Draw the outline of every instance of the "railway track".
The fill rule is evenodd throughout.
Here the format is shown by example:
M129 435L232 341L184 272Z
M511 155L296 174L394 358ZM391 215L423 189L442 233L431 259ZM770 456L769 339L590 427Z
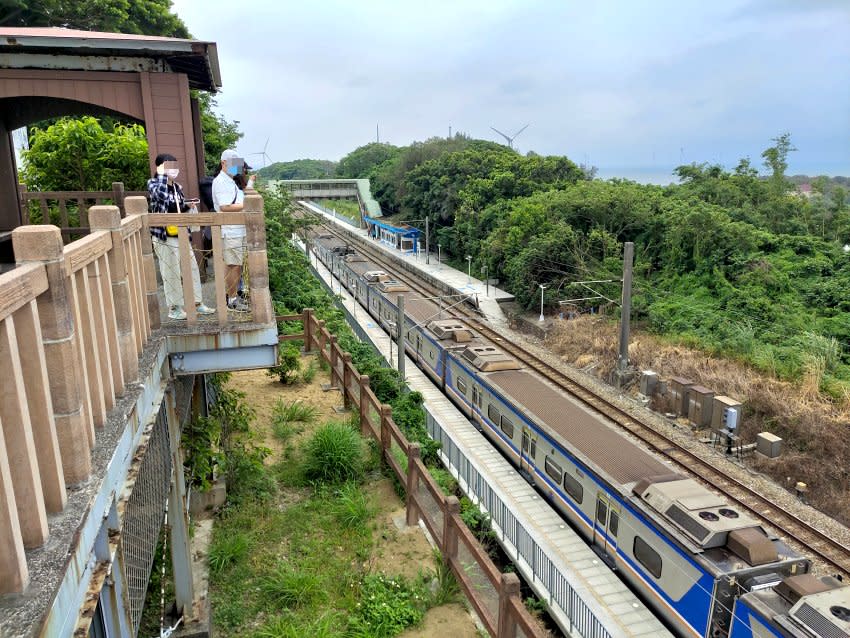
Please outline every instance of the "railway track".
M483 336L497 343L503 350L636 438L649 448L678 465L681 470L719 491L752 515L805 549L806 554L821 561L832 571L842 573L846 579L850 574L850 549L783 507L773 502L735 477L689 450L685 447L569 377L533 353L514 343L482 321L476 312L459 303L454 309L464 315L466 321ZM357 249L410 287L428 297L444 294L431 285L418 280L413 281L413 276L399 271L382 252L367 245L358 244ZM336 236L348 241L344 234L321 221L323 226ZM315 215L310 210L302 209L309 215Z

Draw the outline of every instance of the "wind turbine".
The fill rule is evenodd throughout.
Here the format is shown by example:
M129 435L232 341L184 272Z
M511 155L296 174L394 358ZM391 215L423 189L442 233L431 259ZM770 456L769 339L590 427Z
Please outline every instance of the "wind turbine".
M271 137L267 138L267 139L262 151L260 152L250 153L249 155L253 156L257 155L262 156L264 169L271 160L266 151L267 151L268 145Z
M507 141L509 148L513 149L513 141L531 124L527 124L517 131L513 136L509 136L495 128L490 126L490 128L500 135Z

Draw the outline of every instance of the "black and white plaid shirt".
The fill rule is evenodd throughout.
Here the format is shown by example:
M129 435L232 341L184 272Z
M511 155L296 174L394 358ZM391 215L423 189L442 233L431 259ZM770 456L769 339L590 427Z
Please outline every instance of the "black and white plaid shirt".
M150 213L160 213L177 212L185 208L185 197L181 187L176 181L169 185L167 175L155 175L147 181L147 188L150 196L149 209ZM164 227L151 227L150 231L153 236L164 241L167 236L166 231Z

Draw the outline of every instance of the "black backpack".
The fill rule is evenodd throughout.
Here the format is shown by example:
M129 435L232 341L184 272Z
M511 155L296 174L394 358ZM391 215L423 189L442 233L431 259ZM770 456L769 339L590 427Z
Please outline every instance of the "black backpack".
M214 211L214 206L212 194L212 186L214 178L211 176L204 176L199 181L199 185L200 199L208 211Z

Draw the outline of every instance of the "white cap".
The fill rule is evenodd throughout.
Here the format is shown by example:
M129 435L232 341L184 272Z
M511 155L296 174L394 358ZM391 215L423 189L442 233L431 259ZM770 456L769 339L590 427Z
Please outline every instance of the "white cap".
M221 157L221 161L224 161L238 158L239 157L236 151L232 149L227 149L222 152Z

